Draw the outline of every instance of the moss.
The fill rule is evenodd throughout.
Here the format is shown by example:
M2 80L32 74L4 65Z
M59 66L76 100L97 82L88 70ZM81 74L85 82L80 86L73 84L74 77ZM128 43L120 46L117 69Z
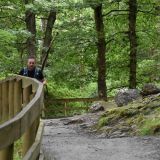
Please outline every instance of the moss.
M14 159L17 160L21 160L22 158L22 138L20 139L17 141L16 141L14 145L15 145L14 150L15 148L14 155Z
M139 127L139 135L153 135L157 134L160 135L160 119L158 118L159 119L153 118L151 119L146 119L144 123Z
M145 118L143 114L139 114L139 116L138 114L136 118L135 118L133 122L134 124L141 125L144 121Z
M103 126L107 125L108 121L108 118L106 117L101 117L98 122L97 127L98 129L103 127Z
M117 130L122 130L120 129L127 126L131 129L128 131L130 135L160 135L160 105L159 98L154 100L146 99L145 102L143 100L140 104L139 101L137 104L136 102L124 107L116 108L106 111L100 118L97 125L98 130L102 130L100 129L104 127L102 126L110 127L108 128L112 127L111 131L112 130L116 129Z

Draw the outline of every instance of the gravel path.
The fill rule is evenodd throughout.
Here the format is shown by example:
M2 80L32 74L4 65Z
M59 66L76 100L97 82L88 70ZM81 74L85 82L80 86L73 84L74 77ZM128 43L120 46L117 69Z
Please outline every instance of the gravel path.
M160 160L160 137L139 137L115 138L111 139L103 138L93 135L86 134L86 133L78 129L81 124L72 124L68 123L70 119L59 119L45 120L45 127L44 134L42 142L42 149L44 153L46 160Z

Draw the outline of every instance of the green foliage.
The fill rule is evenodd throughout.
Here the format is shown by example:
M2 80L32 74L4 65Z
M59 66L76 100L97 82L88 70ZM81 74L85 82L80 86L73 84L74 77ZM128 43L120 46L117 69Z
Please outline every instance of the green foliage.
M16 47L14 43L16 39L16 36L8 31L4 30L1 30L0 28L0 65L4 67L1 67L0 71L0 75L1 77L3 76L7 76L8 73L16 73L18 61L19 56L18 55Z
M95 97L96 85L96 83L92 83L85 87L80 89L75 89L68 88L68 86L63 84L63 86L61 85L58 86L57 84L52 82L53 83L48 83L48 94L47 92L45 98L46 116L48 118L70 116L76 115L77 114L81 114L87 112L88 107L90 104L91 103L79 102L74 102L66 103L67 107L66 112L65 109L65 103L55 102L54 99L64 98L68 98L91 97Z
M1 20L0 27L0 65L2 66L0 70L0 77L6 76L10 73L18 73L19 70L24 63L23 61L27 55L26 50L26 42L27 38L33 36L26 30L25 17L25 11L29 9L33 11L36 15L37 41L37 56L39 60L41 56L41 45L44 35L42 28L41 18L46 19L50 10L55 10L57 13L57 17L53 32L53 39L54 39L45 71L49 85L49 89L52 96L57 97L92 97L97 96L97 35L95 29L94 14L93 7L101 3L103 8L103 17L106 39L106 45L107 49L106 54L106 62L107 66L106 81L109 96L113 96L117 90L117 88L126 87L128 86L129 73L129 55L130 49L128 37L128 10L128 5L127 0L84 0L70 0L66 1L52 0L36 0L32 3L26 5L20 1L14 0L10 1L2 0L0 3L1 8L0 13ZM137 51L137 75L138 87L141 87L145 83L159 81L160 73L158 71L160 64L160 47L159 43L160 39L159 32L159 19L157 7L160 5L157 0L138 0L138 4L137 23L136 30L138 42Z
M20 139L17 141L16 142L14 145L14 150L15 148L14 153L14 159L17 160L21 160L22 158L22 139Z
M96 44L96 36L93 12L91 6L99 3L103 3L103 14L109 13L112 10L123 10L128 9L128 5L125 0L119 1L103 1L98 0L94 1L77 1L73 0L61 2L48 0L48 1L40 0L42 1L37 0L32 4L26 5L22 4L17 7L19 2L15 1L11 2L2 1L2 6L11 8L13 10L9 11L2 9L1 15L3 13L15 20L14 16L16 16L16 26L14 26L10 23L9 19L5 22L5 26L12 27L12 33L17 36L16 42L17 42L16 48L19 52L23 50L23 45L18 43L21 42L25 43L26 39L31 35L24 30L25 25L19 21L24 19L25 8L34 10L38 17L46 17L50 9L55 9L58 13L56 23L54 27L53 34L55 40L53 45L55 51L51 50L48 62L48 66L46 69L49 81L51 80L60 86L66 85L69 89L75 89L82 88L97 81L97 74L96 57L97 53ZM129 61L129 44L127 32L128 30L128 17L127 12L112 12L104 17L104 22L106 35L107 47L106 59L107 67L107 84L108 88L114 88L122 86L128 86L129 68L128 69ZM138 69L137 76L139 84L147 82L158 78L158 74L154 72L156 67L159 63L159 36L157 36L158 32L158 17L144 12L138 12L137 17L137 27L138 49ZM147 1L138 1L138 9L142 11L150 11L152 8L152 13L157 13L156 10L157 2ZM37 39L40 43L42 34L40 19L37 19L37 32L38 34ZM17 8L20 14L17 17L17 14L11 11L15 11ZM38 51L40 51L40 45L38 45ZM5 46L9 49L10 46ZM114 95L114 92L110 93ZM4 46L2 42L2 46Z

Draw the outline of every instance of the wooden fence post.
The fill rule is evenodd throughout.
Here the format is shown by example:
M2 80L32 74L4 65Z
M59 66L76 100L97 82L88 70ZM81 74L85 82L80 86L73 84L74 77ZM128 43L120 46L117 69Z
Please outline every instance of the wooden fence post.
M30 101L30 97L32 93L32 85L27 86L29 87L23 88L23 103L22 101L23 105L23 109Z
M22 107L22 80L16 80L14 83L14 115L15 115L21 111Z
M23 136L23 143L22 152L23 158L33 143L35 138L35 129L34 122L28 130L27 128L27 130ZM29 86L23 89L23 105L24 107L29 103L32 98L33 94L32 96L33 93L32 92L32 85Z
M9 119L13 117L14 115L14 80L10 80L12 81L9 81Z
M9 89L9 82L7 81L5 82L3 82L2 87L2 94L3 92L2 97L2 121L4 122L8 120L9 118L9 107L12 103L13 105L12 101L8 101L10 100L9 97L10 96L12 96L9 93L9 91L13 92L10 89L14 89L12 87ZM13 160L13 156L14 144L11 144L11 145L0 151L0 160Z
M4 122L8 120L9 116L9 110L8 95L8 85L9 87L8 83L9 84L7 80L6 82L2 83L2 94L3 92L2 97L2 122Z
M0 160L13 160L13 152L14 148L13 150L14 146L13 148L14 145L10 145L10 146L0 151Z
M67 115L67 102L65 102L64 105L65 105L64 108L65 114L65 118Z

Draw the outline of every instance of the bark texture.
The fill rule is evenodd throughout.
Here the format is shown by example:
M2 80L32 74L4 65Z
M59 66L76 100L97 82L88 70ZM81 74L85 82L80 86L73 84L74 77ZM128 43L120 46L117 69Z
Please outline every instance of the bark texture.
M49 50L50 52L53 37L52 36L52 31L54 24L56 20L56 12L53 10L51 10L48 17L47 21L47 25L46 26L44 39L43 43L42 54L41 60L42 66L42 72L46 64L48 58Z
M94 13L96 28L98 41L97 45L98 53L97 59L98 71L98 95L101 99L102 98L106 99L107 97L107 93L106 89L107 91L106 82L106 60L105 56L106 50L106 46L105 35L103 19L102 10L102 4L99 4L99 5L93 8L94 9Z
M130 66L129 84L129 88L133 89L136 88L136 74L137 70L136 72L137 66L137 44L136 29L136 25L137 9L137 0L129 0L129 33L130 49L130 63L129 68Z
M27 40L27 47L28 55L32 56L36 56L36 20L34 11L31 9L27 9L29 10L26 10L25 14L25 18L26 26L27 30L31 33L31 35ZM26 5L30 3L32 3L32 1L26 0L24 0L24 1Z

